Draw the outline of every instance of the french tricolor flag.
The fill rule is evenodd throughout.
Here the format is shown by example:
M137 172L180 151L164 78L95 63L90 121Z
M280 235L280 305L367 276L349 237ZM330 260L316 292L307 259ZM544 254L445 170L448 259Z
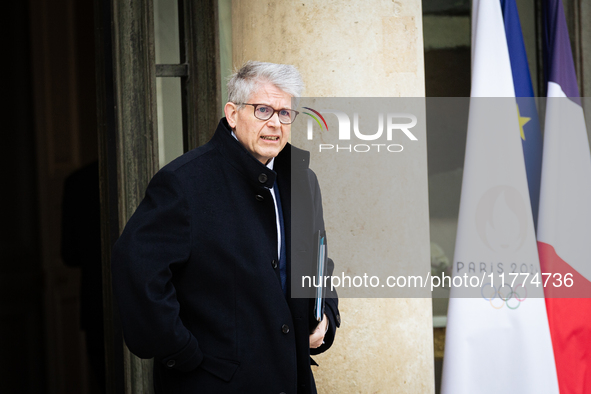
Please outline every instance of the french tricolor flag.
M545 288L546 304L557 371L560 394L591 393L591 186L591 158L583 111L579 94L567 27L561 0L545 0L544 6L546 78L548 82L547 103L537 236L540 261L542 272L554 274Z

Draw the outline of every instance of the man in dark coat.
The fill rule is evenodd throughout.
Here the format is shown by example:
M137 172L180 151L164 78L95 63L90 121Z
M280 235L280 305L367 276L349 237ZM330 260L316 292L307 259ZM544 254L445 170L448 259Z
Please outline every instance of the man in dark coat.
M324 229L320 191L315 174L308 168L309 154L287 144L296 111L291 109L291 98L300 96L303 86L299 72L292 66L248 61L228 82L229 101L225 107L225 115L210 142L178 158L159 171L150 182L144 198L114 247L112 258L113 285L120 311L125 341L132 352L143 358L155 357L154 386L157 393L316 393L310 355L323 352L332 345L340 319L336 294L331 293L326 301L325 314L320 324L313 320L313 299L291 297L291 267L314 267L313 251L316 231ZM332 274L333 264L329 259L328 274Z

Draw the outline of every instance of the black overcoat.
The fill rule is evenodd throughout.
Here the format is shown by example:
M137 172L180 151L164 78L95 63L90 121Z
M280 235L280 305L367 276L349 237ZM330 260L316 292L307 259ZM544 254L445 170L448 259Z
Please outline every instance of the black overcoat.
M210 142L178 158L160 170L151 180L144 198L113 248L112 261L113 288L120 313L125 342L131 351L142 358L155 357L154 384L157 393L316 393L310 366L309 334L312 316L311 299L289 297L291 265L311 263L315 230L324 228L320 190L315 174L308 168L309 153L287 145L275 159L274 172L259 162L234 138L224 117ZM288 297L284 296L280 283L274 203L270 191L276 177L283 209L288 275ZM311 350L314 355L331 347L340 319L335 293L325 307L330 326L323 346ZM329 260L329 273L334 268Z

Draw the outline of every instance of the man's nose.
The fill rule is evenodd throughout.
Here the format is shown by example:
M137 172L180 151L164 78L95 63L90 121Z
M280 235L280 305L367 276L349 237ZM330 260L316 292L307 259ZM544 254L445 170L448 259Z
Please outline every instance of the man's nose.
M272 116L267 120L267 124L270 126L275 127L280 127L281 125L280 121L279 120L279 114L278 112L274 112Z

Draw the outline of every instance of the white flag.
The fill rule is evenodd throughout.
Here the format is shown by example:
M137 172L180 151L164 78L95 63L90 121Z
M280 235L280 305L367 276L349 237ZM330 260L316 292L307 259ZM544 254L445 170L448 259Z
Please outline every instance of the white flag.
M473 4L472 47L472 89L459 219L453 269L454 277L468 275L485 279L478 288L452 287L449 305L441 394L558 393L556 373L542 289L530 283L536 273L541 278L521 140L519 121L501 7L498 0L475 0ZM515 283L510 273L523 273ZM505 285L500 284L500 275L504 273ZM529 273L529 279L524 283L524 276Z

